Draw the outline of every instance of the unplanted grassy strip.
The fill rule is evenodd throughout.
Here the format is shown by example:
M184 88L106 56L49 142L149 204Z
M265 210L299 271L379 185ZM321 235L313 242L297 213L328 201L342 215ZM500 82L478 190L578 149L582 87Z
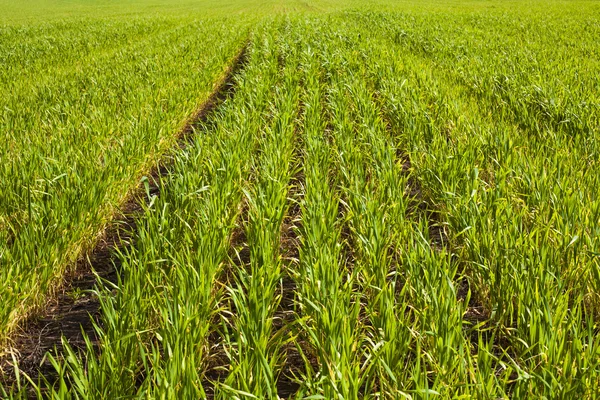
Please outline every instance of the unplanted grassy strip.
M143 205L160 192L160 181L167 173L167 169L170 162L168 157L163 157L162 161L150 170L148 174L122 205L107 227L91 252L78 261L75 269L69 276L65 276L58 297L48 300L48 307L38 315L33 316L24 322L12 339L13 344L6 350L7 355L0 359L1 384L7 387L20 386L25 378L18 375L23 374L39 384L42 376L52 381L52 377L56 372L46 357L47 351L53 351L56 357L61 357L63 340L75 349L83 349L87 346L84 337L88 337L96 347L98 341L94 325L101 324L100 302L93 290L97 284L112 286L117 283L121 261L114 252L126 252L131 245L136 228L136 219L143 213ZM241 73L246 63L248 42L246 42L231 61L213 91L199 109L185 121L182 128L176 135L178 149L189 145L198 125L210 123L211 117L219 106L228 98L233 96L235 91L234 76Z

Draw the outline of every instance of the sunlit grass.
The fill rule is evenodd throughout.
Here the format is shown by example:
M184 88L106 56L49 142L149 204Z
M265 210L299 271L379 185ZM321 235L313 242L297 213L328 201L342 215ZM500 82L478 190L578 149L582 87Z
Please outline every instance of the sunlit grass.
M47 384L54 398L206 398L277 398L281 382L296 381L296 398L593 398L600 383L600 349L597 338L600 301L598 131L600 112L597 57L600 14L594 4L563 5L537 2L531 6L473 3L383 5L321 2L314 7L350 9L321 15L299 12L277 17L216 18L183 23L167 18L103 25L105 36L81 29L92 41L57 33L56 52L37 33L19 45L2 40L2 56L22 65L0 73L15 80L0 86L9 97L0 117L7 145L2 150L0 213L1 296L0 331L6 334L27 312L42 304L67 269L91 243L142 175L175 141L173 134L205 97L246 37L250 37L247 62L235 77L235 92L193 134L191 144L170 151L170 172L157 183L162 190L139 217L134 246L117 254L123 266L118 284L98 289L103 312L99 349L73 350L51 358L60 378ZM284 225L293 210L295 241L282 242ZM46 67L62 80L26 72ZM286 246L297 246L298 260L285 260ZM76 59L64 66L62 51ZM274 13L289 5L272 5ZM19 34L7 26L7 37Z

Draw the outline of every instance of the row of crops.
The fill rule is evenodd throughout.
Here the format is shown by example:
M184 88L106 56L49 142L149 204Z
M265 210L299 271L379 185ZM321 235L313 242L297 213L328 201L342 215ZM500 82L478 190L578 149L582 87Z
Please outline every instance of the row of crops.
M134 231L134 245L117 251L119 282L97 286L103 319L97 327L98 346L91 341L83 352L66 344L62 355L48 356L58 377L31 383L39 397L66 398L441 398L596 398L600 381L600 260L598 132L600 113L599 13L591 4L585 16L568 7L539 3L548 13L470 9L403 12L359 9L323 15L293 13L249 23L250 19L218 19L184 23L171 20L131 20L101 27L107 34L99 36L75 24L56 45L74 49L70 62L50 49L44 35L31 35L31 43L2 42L16 67L0 70L0 90L11 95L0 115L4 145L0 150L0 298L0 333L6 338L25 315L42 306L67 269L91 245L140 178L168 151L168 173L158 177L159 194L149 192ZM174 133L207 96L227 64L242 47L245 58L228 97L204 122L195 124L190 143L177 145ZM32 80L29 72L42 66L55 72ZM5 394L17 398L31 392L15 390ZM44 59L31 55L46 50Z

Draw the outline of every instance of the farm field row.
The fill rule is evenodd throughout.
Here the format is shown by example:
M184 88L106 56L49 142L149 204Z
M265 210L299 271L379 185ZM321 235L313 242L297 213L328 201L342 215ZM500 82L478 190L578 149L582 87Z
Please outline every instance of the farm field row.
M24 316L41 307L70 267L88 249L142 176L168 153L167 173L158 177L158 196L151 192L135 225L133 246L117 252L119 282L97 287L103 318L97 328L99 343L81 351L67 346L63 356L49 356L59 376L43 385L51 398L432 398L595 398L600 382L600 345L597 338L600 298L598 164L600 13L593 3L535 2L530 8L497 2L498 10L459 2L394 5L314 4L317 10L348 9L319 15L274 2L271 14L179 21L172 18L124 19L95 27L103 35L73 24L58 43L68 49L37 56L46 43L34 34L22 47L7 39L2 44L21 65L3 70L2 91L10 95L0 119L5 146L0 151L0 241L1 285L0 333L7 338ZM245 57L228 98L195 128L188 144L178 146L176 133L206 98L233 58L243 47ZM54 72L47 76L33 73L40 67Z

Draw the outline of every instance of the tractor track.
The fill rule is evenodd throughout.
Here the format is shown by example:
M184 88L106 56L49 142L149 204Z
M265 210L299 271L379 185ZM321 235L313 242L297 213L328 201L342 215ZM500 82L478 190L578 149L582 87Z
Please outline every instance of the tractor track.
M0 352L0 388L4 387L9 392L18 386L17 378L20 374L22 384L24 374L43 387L43 377L52 385L57 373L45 355L49 352L59 359L63 352L62 340L66 341L74 350L82 350L86 348L85 335L89 338L94 346L98 347L98 340L94 326L102 323L100 301L93 291L100 281L109 287L119 281L120 262L116 253L125 251L134 245L137 219L143 215L143 204L147 203L149 195L160 195L162 178L168 175L170 162L169 151L188 147L196 131L195 126L210 123L210 118L223 102L234 95L236 88L234 78L245 67L250 40L247 39L232 59L208 97L194 113L184 121L183 126L176 135L176 141L172 149L165 151L158 162L146 173L148 188L142 182L135 188L120 207L97 240L92 250L80 258L70 274L65 277L56 297L49 300L45 309L23 321L13 336L9 347Z

